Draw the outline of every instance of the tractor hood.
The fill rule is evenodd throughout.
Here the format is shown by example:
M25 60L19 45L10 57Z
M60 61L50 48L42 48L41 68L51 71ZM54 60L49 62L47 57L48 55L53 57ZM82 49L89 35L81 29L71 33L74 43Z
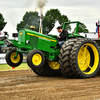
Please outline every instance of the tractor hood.
M35 31L29 30L27 29L23 29L19 31L18 36L18 46L20 46L20 48L35 49L39 49L40 50L49 52L51 47L55 47L56 46L58 41L54 38L53 37L42 34Z

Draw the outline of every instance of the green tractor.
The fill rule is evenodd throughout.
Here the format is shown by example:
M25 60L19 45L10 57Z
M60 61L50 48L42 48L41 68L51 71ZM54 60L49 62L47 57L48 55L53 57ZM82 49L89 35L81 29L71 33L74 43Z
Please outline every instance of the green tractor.
M9 65L13 67L17 67L18 66L22 63L23 57L22 53L28 54L27 55L27 63L30 68L37 74L41 76L51 76L58 75L61 71L66 77L73 78L89 78L95 76L99 70L100 63L100 57L99 59L100 54L98 46L93 40L86 38L78 34L78 30L79 24L82 24L78 21L74 21L76 22L65 22L63 26L63 29L65 29L67 24L77 23L76 24L76 28L75 33L69 34L66 39L66 42L64 43L62 47L61 48L58 44L57 46L58 39L57 41L57 36L53 35L47 35L41 34L37 32L30 30L25 29L21 29L18 34L18 41L16 40L9 41L12 42L10 47L4 48L2 49L7 49L8 51L6 54L6 60Z

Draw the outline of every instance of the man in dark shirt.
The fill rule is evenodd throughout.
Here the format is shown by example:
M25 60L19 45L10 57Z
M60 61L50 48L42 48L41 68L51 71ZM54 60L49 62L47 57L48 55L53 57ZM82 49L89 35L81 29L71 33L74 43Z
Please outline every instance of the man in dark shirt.
M63 45L66 40L66 38L68 34L69 33L65 30L63 30L61 26L58 26L57 29L58 32L60 33L58 37L57 35L58 41L58 43L61 47Z

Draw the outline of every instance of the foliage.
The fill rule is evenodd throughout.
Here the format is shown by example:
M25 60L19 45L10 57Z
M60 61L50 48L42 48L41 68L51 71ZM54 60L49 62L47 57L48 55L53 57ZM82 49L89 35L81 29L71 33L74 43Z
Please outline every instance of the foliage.
M36 12L26 12L24 16L23 15L23 20L19 22L21 23L17 24L17 30L19 30L21 28L31 29L30 28L31 25L35 26L35 29L33 30L38 31L39 29L39 19L38 12L34 11Z
M5 22L2 14L0 12L0 31L3 29L7 22Z
M52 29L53 28L56 21L58 20L62 27L65 21L66 22L70 21L67 16L68 15L62 15L58 9L51 9L47 11L43 18L42 25L43 23L43 32L44 34L48 34ZM36 12L26 12L24 16L23 15L23 20L19 22L21 23L17 24L17 30L21 28L31 29L30 28L31 24L32 25L36 27L34 31L38 31L37 32L39 31L39 27L40 19L39 21L40 17L38 16L38 12L34 11ZM85 32L85 33L89 32L87 28L84 24L83 22L79 27L79 32ZM66 27L67 30L71 30L71 26L68 24ZM75 29L74 30L75 32Z
M89 31L84 23L80 23L82 24L79 24L79 27L78 32L80 33L84 32L82 33L88 33ZM74 31L77 29L75 27ZM73 33L74 33L75 32L73 32Z
M65 22L69 21L68 17L65 15L61 15L60 11L57 9L51 9L47 11L43 19L43 33L46 34L50 32L54 26L55 22L58 20L61 25L62 26L64 22ZM71 29L70 25L69 27L68 25L67 29Z

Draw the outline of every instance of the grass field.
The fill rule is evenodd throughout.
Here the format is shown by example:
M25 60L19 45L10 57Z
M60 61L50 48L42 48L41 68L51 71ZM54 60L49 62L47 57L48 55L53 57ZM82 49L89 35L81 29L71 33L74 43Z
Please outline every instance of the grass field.
M0 64L0 71L4 71L17 70L23 70L30 69L28 65L26 64L28 63L22 63L21 65L13 69L12 67L7 64Z

